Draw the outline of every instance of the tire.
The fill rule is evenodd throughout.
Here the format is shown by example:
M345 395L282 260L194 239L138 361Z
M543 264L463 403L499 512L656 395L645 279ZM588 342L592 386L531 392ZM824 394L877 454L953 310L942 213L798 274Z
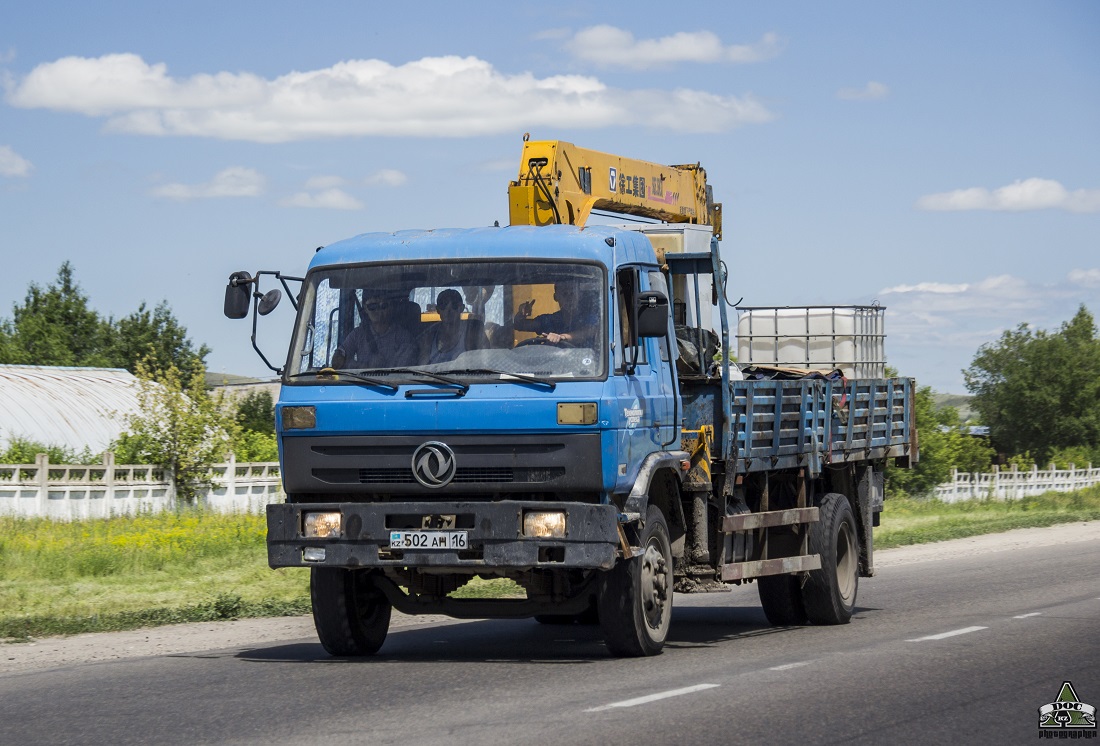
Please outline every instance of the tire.
M806 624L808 619L802 596L802 588L798 575L774 575L759 577L757 582L760 599L766 617L773 626L798 626Z
M642 555L622 560L601 578L597 596L598 617L605 639L605 644L613 655L624 657L636 657L656 655L661 652L670 626L673 600L673 571L670 540L666 520L658 508L652 506L647 511L646 524L641 536Z
M820 555L822 568L811 572L802 590L802 598L809 621L821 625L848 624L854 611L858 587L859 543L855 519L848 499L841 494L829 493L821 501L819 522L810 526L809 551Z
M377 652L386 638L391 616L391 605L376 585L374 575L368 571L316 567L311 569L310 589L314 623L320 641L325 650L333 656L350 657L369 656Z

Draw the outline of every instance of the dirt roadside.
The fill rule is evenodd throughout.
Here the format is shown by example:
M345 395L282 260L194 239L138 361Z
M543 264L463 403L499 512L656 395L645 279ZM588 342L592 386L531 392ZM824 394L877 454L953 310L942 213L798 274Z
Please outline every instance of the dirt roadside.
M0 675L120 659L189 653L239 647L244 648L303 639L316 640L311 616L302 616L184 624L121 632L87 634L0 645ZM936 543L880 550L875 553L876 571L898 565L1075 542L1100 540L1100 521L1032 528ZM443 616L407 616L394 611L390 629L421 626L443 621L458 622Z

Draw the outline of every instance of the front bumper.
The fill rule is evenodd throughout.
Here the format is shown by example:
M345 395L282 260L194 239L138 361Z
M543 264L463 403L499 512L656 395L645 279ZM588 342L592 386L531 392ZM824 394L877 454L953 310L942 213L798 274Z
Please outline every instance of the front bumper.
M484 502L429 502L317 503L274 504L267 507L269 565L274 568L311 566L354 568L413 567L523 570L535 568L556 569L561 568L610 569L614 565L619 544L618 515L615 506L554 502L512 501ZM439 516L454 516L454 529L468 531L469 548L464 550L389 550L390 529L420 529ZM535 538L522 535L524 510L563 511L566 515L566 536L562 538ZM342 533L339 537L305 538L302 534L303 512L338 511L342 514ZM326 556L321 561L305 561L302 554L307 547L324 547Z

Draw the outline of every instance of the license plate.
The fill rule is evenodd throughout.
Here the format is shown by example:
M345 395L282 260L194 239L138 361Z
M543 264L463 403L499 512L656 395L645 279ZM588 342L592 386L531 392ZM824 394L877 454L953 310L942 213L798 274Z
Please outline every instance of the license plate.
M390 548L404 550L464 550L469 548L467 531L442 531L420 530L390 531Z

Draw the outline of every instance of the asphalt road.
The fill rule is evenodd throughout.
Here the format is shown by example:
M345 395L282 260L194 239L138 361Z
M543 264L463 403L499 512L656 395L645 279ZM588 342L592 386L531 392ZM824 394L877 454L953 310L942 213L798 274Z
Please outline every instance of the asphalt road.
M848 626L775 629L766 624L752 585L724 594L677 596L671 639L663 656L621 661L607 655L596 628L542 626L530 620L433 623L393 630L378 657L364 660L330 659L313 638L238 648L66 666L0 675L0 744L105 743L115 744L290 743L438 744L493 743L553 744L912 743L1021 743L1037 739L1038 707L1055 699L1064 681L1071 681L1081 701L1100 707L1100 541L886 566L872 579L861 579L857 615Z

